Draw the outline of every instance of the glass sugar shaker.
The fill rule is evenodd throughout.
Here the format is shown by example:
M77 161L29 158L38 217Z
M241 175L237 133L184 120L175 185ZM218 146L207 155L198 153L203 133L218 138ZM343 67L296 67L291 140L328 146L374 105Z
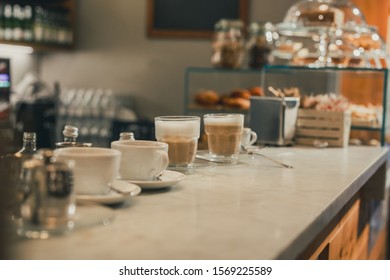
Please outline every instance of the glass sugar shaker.
M20 184L18 189L20 201L19 205L20 209L20 217L17 231L18 235L29 238L45 239L53 235L63 234L74 228L74 217L76 209L74 190L73 169L74 161L61 161L56 158L53 151L49 149L40 149L33 159L25 161L22 167Z
M264 23L256 22L252 22L248 28L248 32L249 36L246 46L247 50L248 67L254 69L259 69L266 65L270 64L272 61L272 55L271 57L274 41L274 27L272 23L268 22L262 22Z
M220 68L241 68L244 57L245 52L243 28L244 25L242 21L238 20L222 19L215 24L215 28L214 35L212 43L212 53L211 62L213 66Z
M91 147L92 145L92 143L83 143L77 142L78 132L78 128L74 126L69 125L65 125L63 132L64 140L63 142L58 142L55 144L56 148L73 147Z

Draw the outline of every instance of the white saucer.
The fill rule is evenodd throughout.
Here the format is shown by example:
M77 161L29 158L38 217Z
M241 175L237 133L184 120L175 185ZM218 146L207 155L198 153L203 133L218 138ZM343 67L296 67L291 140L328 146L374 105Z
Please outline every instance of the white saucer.
M160 175L159 180L153 181L138 181L130 180L131 183L139 185L143 190L159 189L169 187L174 185L181 181L181 180L185 178L185 175L182 173L170 170L165 170L161 176Z
M141 188L137 185L126 181L116 180L113 184L113 188L117 189L118 191L111 189L108 194L98 195L76 195L76 200L81 201L90 201L103 204L114 204L126 201L132 197L137 195L141 192Z

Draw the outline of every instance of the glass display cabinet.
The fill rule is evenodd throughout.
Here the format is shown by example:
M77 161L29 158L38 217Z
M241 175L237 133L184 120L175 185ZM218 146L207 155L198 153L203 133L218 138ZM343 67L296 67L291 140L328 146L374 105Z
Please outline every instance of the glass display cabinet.
M261 70L238 69L234 70L211 68L199 68L193 67L187 68L185 73L184 110L185 114L198 115L213 112L238 112L246 114L246 124L249 124L249 104L245 100L254 95L273 96L269 88L278 89L296 89L302 97L306 96L331 93L344 95L350 101L352 113L351 139L359 140L359 143L373 145L377 143L383 145L390 140L386 138L386 131L390 131L386 123L387 116L388 68L354 68L325 67L315 68L303 66L266 66Z

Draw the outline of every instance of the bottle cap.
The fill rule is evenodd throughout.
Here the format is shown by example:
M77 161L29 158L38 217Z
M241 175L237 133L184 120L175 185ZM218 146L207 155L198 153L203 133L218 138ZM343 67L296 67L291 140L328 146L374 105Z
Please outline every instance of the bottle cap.
M135 140L134 135L134 133L130 132L121 132L120 135L119 139L122 140Z

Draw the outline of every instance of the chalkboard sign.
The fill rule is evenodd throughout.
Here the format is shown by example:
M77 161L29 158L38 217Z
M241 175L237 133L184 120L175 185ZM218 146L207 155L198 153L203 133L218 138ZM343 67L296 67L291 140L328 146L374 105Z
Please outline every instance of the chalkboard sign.
M248 0L159 0L148 0L147 15L147 32L150 37L171 37L194 38L210 38L213 33L215 23L222 18L233 19L240 19L247 25L248 11Z

